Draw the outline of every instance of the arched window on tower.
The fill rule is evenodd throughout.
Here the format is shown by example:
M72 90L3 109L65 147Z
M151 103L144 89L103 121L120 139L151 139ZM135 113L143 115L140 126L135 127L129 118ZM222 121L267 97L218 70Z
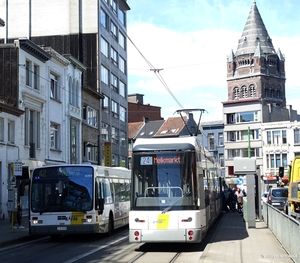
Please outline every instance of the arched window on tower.
M254 85L253 84L249 86L249 97L253 97L252 98L256 97L256 90Z
M248 91L246 86L244 86L241 88L242 98L247 98L248 96Z
M271 89L271 98L275 98L275 93L274 89Z
M240 96L239 95L239 91L238 87L235 87L233 90L233 99L235 100L239 100Z
M265 97L269 97L269 89L267 88L265 88Z
M276 91L276 97L277 99L281 99L281 90L279 89L277 90Z

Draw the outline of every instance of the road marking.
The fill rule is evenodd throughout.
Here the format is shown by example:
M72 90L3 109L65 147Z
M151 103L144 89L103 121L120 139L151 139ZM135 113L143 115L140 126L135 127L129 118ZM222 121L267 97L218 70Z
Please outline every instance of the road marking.
M130 237L127 236L123 237L105 245L99 247L88 252L73 258L69 260L64 262L65 263L72 263L77 261L78 260L88 256L98 251L108 247L119 242L124 241L124 240L129 238Z

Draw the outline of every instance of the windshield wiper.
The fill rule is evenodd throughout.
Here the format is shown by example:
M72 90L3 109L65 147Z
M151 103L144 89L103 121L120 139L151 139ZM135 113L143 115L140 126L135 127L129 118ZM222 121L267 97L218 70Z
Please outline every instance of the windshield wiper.
M164 214L170 210L176 203L184 197L186 197L191 194L190 192L186 192L185 194L176 200L166 208L162 211L162 214Z

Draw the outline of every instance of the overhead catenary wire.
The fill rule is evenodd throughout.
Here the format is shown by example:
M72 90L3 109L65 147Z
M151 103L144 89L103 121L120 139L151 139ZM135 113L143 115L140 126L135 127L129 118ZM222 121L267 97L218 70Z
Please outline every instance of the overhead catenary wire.
M142 53L131 39L126 33L126 36L128 39L136 49L138 52L146 62L150 68L150 71L153 71L157 77L166 89L176 102L179 106L179 107L183 108L183 107L179 101L177 99L163 78L160 73L161 70L164 70L162 69L158 69L154 67L151 63Z

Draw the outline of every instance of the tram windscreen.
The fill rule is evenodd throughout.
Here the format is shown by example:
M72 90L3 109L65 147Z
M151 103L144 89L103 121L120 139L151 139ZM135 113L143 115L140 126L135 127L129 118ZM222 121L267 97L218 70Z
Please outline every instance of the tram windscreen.
M93 208L92 196L93 182L93 171L92 167L65 166L59 167L48 167L35 169L33 173L32 179L30 201L31 210L34 212L44 213L45 212L70 211L87 211Z
M133 156L132 169L133 176L132 185L133 192L132 197L132 209L143 210L151 210L164 209L169 207L173 210L192 209L196 209L197 203L197 193L196 189L197 179L196 177L195 152L184 152L180 153L176 152L165 152L167 153L135 154Z

